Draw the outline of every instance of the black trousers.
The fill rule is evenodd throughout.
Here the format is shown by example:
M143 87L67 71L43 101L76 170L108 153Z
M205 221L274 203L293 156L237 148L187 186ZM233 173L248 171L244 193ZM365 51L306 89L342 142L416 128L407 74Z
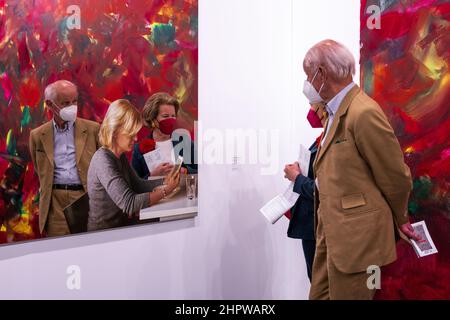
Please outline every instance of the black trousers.
M312 269L314 258L316 245L316 241L314 240L302 240L302 246L307 268L307 271L308 277L311 283L312 275Z

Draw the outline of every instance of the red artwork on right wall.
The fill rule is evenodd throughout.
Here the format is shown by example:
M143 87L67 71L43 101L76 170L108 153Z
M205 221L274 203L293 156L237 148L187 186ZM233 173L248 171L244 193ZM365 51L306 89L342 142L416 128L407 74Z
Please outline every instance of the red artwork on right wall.
M411 245L402 240L397 243L398 260L382 269L382 283L375 299L450 299L450 149L449 144L450 120L450 0L361 0L361 84L363 89L381 105L396 133L413 176L413 190L410 197L409 212L413 223L424 219L439 253L418 259Z

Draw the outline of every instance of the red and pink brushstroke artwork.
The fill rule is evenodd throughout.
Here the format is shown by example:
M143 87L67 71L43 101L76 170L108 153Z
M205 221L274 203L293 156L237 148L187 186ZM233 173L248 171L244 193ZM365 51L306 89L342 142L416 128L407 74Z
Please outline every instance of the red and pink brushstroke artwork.
M361 82L364 90L381 105L394 128L404 152L406 161L411 169L414 185L409 204L409 211L413 222L425 220L438 250L437 254L418 259L411 246L402 240L398 244L398 260L382 270L382 284L377 299L450 299L450 147L449 143L450 121L450 0L410 0L406 1L392 0L361 0ZM367 20L371 14L365 12L370 5L381 5L381 29L372 29L367 28Z
M49 115L43 101L43 92L46 85L58 79L66 79L75 83L79 90L79 116L101 122L110 102L120 98L127 98L140 109L148 97L155 92L164 91L176 96L181 102L178 125L192 131L198 115L197 101L198 71L198 0L192 0L26 0L0 0L0 244L39 238L38 223L38 195L39 183L34 173L28 150L29 131L49 120ZM80 7L80 29L68 28L68 22L74 18L67 9L72 4Z

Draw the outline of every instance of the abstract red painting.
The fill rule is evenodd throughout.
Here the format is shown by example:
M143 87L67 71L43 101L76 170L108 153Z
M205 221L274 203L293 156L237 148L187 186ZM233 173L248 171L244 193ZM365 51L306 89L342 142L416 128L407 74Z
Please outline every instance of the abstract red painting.
M404 151L405 159L411 170L413 177L413 187L409 204L409 212L412 218L412 222L424 220L439 252L433 255L418 259L411 246L403 240L398 243L398 260L383 270L381 289L376 298L381 299L450 299L450 203L450 146L449 142L450 122L450 1L438 0L361 0L361 84L365 91L379 103L389 118Z
M116 99L126 98L140 109L152 93L163 91L175 96L182 103L178 118L178 125L192 132L197 118L198 52L198 0L30 0L0 0L0 244L39 238L38 221L39 183L32 166L28 149L29 131L49 120L49 113L44 103L43 92L47 84L59 79L66 79L76 84L79 91L79 116L101 123L109 104Z

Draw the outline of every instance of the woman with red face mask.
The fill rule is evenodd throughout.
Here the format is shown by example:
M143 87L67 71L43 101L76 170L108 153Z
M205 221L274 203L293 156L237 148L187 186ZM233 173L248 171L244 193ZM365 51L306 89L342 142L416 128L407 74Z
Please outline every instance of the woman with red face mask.
M194 163L194 143L190 141L191 137L187 135L183 135L181 140L177 137L173 137L173 133L176 127L177 114L179 110L179 103L177 99L166 93L161 92L153 95L148 99L142 111L145 126L151 130L150 134L144 139L134 146L132 157L132 165L138 175L142 178L146 179L151 176L165 176L170 173L179 155L184 158L181 173L186 174L186 173L193 174L197 173L197 164ZM160 153L165 160L161 163L147 164L143 155L156 149L159 149ZM188 140L187 144L183 142L184 138ZM182 144L177 147L180 142Z
M302 246L306 264L308 277L311 281L312 273L312 266L314 258L316 242L314 236L314 183L313 164L323 135L320 135L309 149L311 152L310 163L308 172L301 172L298 163L286 165L285 170L285 178L294 183L293 191L300 195L296 203L289 211L290 220L287 233L288 237L302 240ZM323 128L325 124L327 116L324 105L320 103L316 104L312 104L308 114L307 119L312 128Z

